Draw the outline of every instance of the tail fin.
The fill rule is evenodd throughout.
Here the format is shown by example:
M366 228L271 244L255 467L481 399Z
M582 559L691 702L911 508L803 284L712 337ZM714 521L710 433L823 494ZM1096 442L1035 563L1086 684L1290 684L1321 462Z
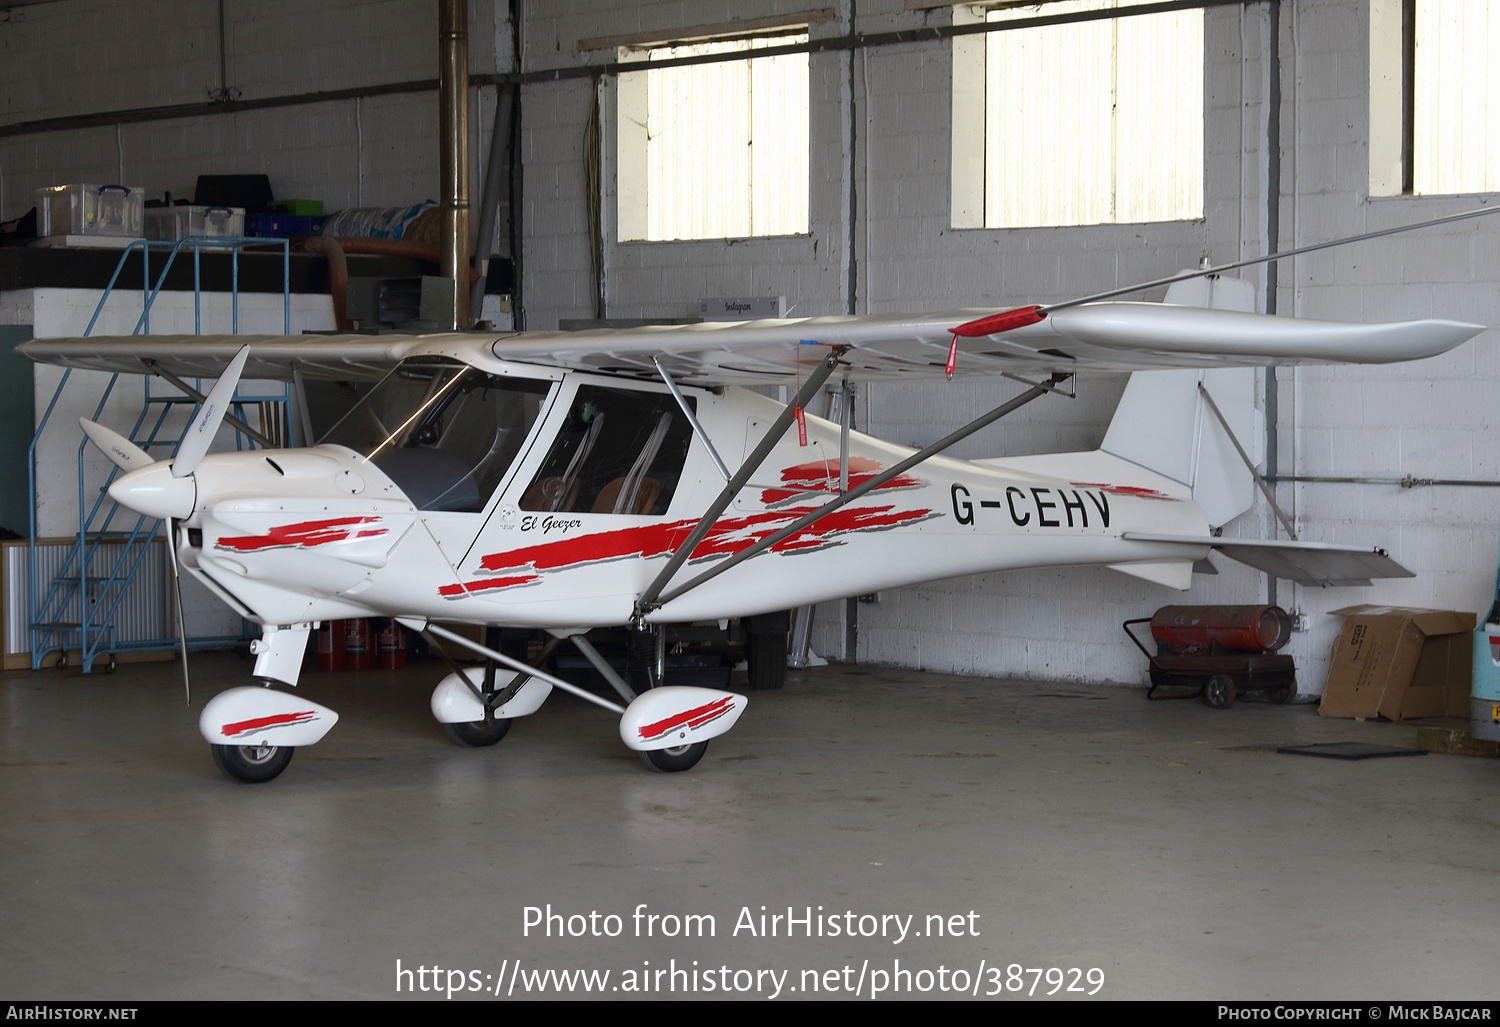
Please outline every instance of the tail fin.
M1259 464L1264 458L1264 411L1257 406L1256 368L1229 368L1225 369L1145 371L1132 374L1100 449L1187 485L1212 526L1221 526L1251 507L1255 488L1253 477L1226 432L1199 392L1200 381L1254 463ZM1163 302L1253 312L1255 297L1253 284L1232 278L1194 279L1171 286Z

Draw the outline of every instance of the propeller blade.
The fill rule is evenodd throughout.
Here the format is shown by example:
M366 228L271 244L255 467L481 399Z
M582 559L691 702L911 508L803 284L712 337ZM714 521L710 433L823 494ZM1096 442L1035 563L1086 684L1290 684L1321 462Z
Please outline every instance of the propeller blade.
M187 636L183 611L179 564L176 549L176 519L167 518L167 545L172 576L173 604L175 608L180 644L180 650L186 702L190 705L191 701L188 660Z
M142 450L118 432L85 418L80 418L80 424L84 432L97 448L113 463L122 470L128 472L153 463L153 459Z
M249 346L244 346L233 358L200 407L198 415L190 426L179 447L172 469L173 477L186 477L192 473L208 450L227 412L249 353Z

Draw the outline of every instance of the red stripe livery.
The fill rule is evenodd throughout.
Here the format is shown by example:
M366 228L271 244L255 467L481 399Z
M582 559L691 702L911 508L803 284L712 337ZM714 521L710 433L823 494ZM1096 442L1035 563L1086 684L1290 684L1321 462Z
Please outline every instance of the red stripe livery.
M280 714L222 725L220 731L226 738L262 729L288 726L308 722L316 717L315 711L310 710L297 713Z
M733 696L725 696L708 704L672 716L651 724L641 726L638 730L640 739L644 741L653 740L685 724L691 729L696 729L725 715L733 709Z
M356 530L359 525L378 523L379 518L370 516L352 516L297 523L273 527L266 535L256 536L222 537L216 543L217 548L246 552L277 548L309 548L330 543L387 534L387 528L369 528Z

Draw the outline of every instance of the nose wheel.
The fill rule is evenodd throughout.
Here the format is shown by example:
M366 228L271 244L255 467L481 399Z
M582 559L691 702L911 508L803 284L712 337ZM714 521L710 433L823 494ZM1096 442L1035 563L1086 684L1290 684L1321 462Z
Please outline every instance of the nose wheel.
M287 767L294 753L294 746L233 746L211 745L213 759L221 771L229 778L244 783L262 783L274 779Z
M443 729L450 739L459 745L467 747L486 747L494 745L504 738L510 728L512 722L509 718L491 719L473 722L443 723Z
M664 773L684 772L697 764L706 752L708 741L661 749L640 751L639 754L644 764L653 771Z

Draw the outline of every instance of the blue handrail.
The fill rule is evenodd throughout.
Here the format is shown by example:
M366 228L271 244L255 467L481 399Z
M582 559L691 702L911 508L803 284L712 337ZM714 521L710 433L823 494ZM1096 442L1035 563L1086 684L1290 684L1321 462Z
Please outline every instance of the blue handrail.
M79 533L44 599L38 581L36 498L36 447L72 372L66 368L28 446L28 482L32 498L29 521L28 560L31 662L34 670L54 647L66 654L69 637L77 635L85 674L102 651L113 657L118 651L175 648L176 638L118 642L112 621L141 566L160 523L139 515L133 528L116 533L121 550L107 574L90 577L89 566L109 532L119 505L113 503L98 531L90 532L118 469L112 469L100 494L87 512L83 467L87 441L80 442L78 457L78 495ZM231 250L231 323L233 334L239 334L239 253L246 247L280 246L282 259L283 334L290 334L290 241L282 239L195 236L176 241L134 240L124 249L83 334L90 337L131 253L140 251L143 271L143 308L131 334L150 333L150 314L178 254L185 246L194 252L194 333L201 333L201 252L203 248ZM145 401L129 436L137 440L151 404L163 404L144 446L164 444L158 436L171 405L197 401L184 397L152 397L148 376L143 387ZM167 249L167 258L153 285L150 270L151 249ZM190 646L200 647L238 640L234 635L188 639ZM98 420L118 378L115 374L106 387L93 415ZM78 625L62 622L62 615L76 601L79 605ZM113 589L114 595L101 594L90 609L89 582L104 590ZM285 390L281 396L237 397L236 401L286 401ZM57 611L52 621L42 620L47 610ZM237 449L242 440L236 432Z

